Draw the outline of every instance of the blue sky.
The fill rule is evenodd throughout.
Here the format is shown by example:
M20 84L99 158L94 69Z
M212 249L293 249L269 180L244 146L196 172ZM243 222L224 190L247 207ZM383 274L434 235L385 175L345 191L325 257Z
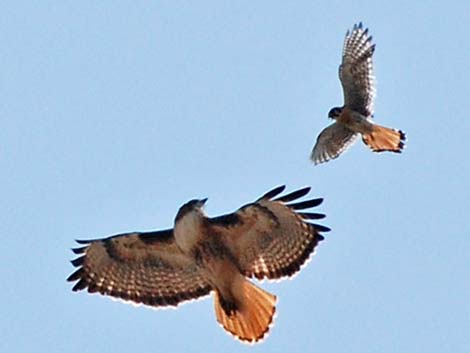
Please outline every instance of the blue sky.
M197 1L78 2L62 1L6 1L0 14L0 116L0 167L2 255L0 259L1 292L0 347L1 352L247 352L464 352L470 345L470 229L468 222L470 191L468 97L469 93L470 5L467 1L424 2L260 1ZM65 279L73 270L69 262L75 238L101 237L121 232L171 227L178 207L191 198L208 197L207 212L213 216L232 211L281 183L290 189L312 185L312 195L326 198L320 210L328 215L323 223L333 228L310 263L294 280L261 285L279 297L277 321L267 340L259 346L244 346L227 335L216 323L211 298L185 305L176 310L153 310L137 308L96 295L74 294ZM345 31L358 21L364 21L377 44L374 60L378 86L376 117L381 124L405 130L409 140L404 154L372 154L359 142L336 161L315 167L307 160L317 134L328 124L328 109L343 104L337 72Z

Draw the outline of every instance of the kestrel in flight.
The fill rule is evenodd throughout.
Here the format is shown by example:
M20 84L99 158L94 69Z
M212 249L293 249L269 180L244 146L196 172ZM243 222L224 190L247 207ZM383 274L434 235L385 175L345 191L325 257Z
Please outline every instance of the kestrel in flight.
M405 134L401 131L381 126L372 122L373 112L373 103L375 96L375 87L372 58L376 46L372 42L372 37L368 35L368 29L363 29L362 23L353 26L352 32L348 31L345 38L342 56L342 62L339 68L339 77L343 88L344 98L344 106L331 109L327 117L336 120L333 124L324 129L318 137L310 158L316 165L336 158L343 152L361 135L364 143L375 152L389 151L399 153L404 149Z
M79 269L68 277L68 281L76 281L73 291L86 290L91 293L95 292L129 301L154 307L175 306L182 302L214 293L216 319L223 328L240 340L253 343L259 341L265 336L273 322L275 310L276 297L247 280L251 278L274 280L290 277L300 269L310 256L319 242L325 238L320 233L330 229L310 221L324 218L324 214L312 213L305 210L321 205L323 199L312 199L304 201L294 201L308 194L310 187L304 188L279 197L286 187L280 186L268 192L257 200L242 207L233 213L212 218L205 215L203 207L207 199L190 201L181 207L176 216L173 229L149 232L138 232L121 234L101 239L76 241L84 246L72 250L81 256L71 262Z

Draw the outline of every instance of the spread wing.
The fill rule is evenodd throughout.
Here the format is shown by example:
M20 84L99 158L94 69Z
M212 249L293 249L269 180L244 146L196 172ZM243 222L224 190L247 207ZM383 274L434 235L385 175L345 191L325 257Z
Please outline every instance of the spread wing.
M362 114L367 117L371 117L373 113L373 103L375 96L375 80L373 72L373 67L372 58L375 48L375 44L372 44L372 37L368 35L368 29L363 29L362 22L354 26L352 32L347 32L344 43L342 58L342 62L339 68L339 77L343 88L344 98L344 105L349 108Z
M235 260L243 274L248 277L275 279L291 276L299 270L313 252L319 241L324 239L320 232L327 232L329 228L308 222L312 220L324 218L323 214L304 212L303 210L317 206L322 203L322 199L315 199L294 203L289 202L299 199L308 193L310 188L304 188L293 192L287 195L273 199L284 190L285 186L281 186L265 194L255 202L241 208L233 214L212 218L210 222L234 256Z
M73 253L82 255L71 262L78 268L73 274L69 276L68 281L77 281L73 288L74 291L86 289L91 293L98 292L102 294L152 306L174 306L181 302L209 294L211 287L201 276L192 260L184 255L175 244L172 230L166 230L154 232L119 234L108 238L88 241L76 241L80 244L87 244L82 247L73 249Z
M355 142L358 134L350 130L343 125L336 122L323 130L319 135L310 157L313 162L317 164L329 161L331 159L335 159Z

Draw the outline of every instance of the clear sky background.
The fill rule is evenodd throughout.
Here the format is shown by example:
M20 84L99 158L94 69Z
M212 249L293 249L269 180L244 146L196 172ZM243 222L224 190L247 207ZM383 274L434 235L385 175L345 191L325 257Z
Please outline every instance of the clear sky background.
M469 180L470 6L469 1L395 1L389 2L345 1L128 1L5 1L0 12L0 211L1 257L0 352L9 352L403 352L468 352L470 348L470 184ZM207 212L213 216L232 211L281 183L291 189L312 185L312 196L326 198L319 210L327 214L324 224L333 228L310 263L294 280L261 285L279 297L277 320L266 342L250 348L229 337L216 322L211 298L181 306L178 310L154 310L122 304L101 296L73 292L65 279L72 271L74 239L101 237L121 232L171 227L179 206L191 198L208 197ZM405 130L409 139L404 154L373 154L359 142L339 159L316 167L309 162L309 154L318 133L329 124L328 110L343 103L337 72L345 31L358 21L364 21L377 44L374 60L378 86L375 117L381 124Z

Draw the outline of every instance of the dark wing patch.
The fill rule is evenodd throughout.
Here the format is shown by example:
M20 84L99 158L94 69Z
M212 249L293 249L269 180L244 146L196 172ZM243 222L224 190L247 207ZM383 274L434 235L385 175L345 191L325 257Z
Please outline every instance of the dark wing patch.
M211 218L209 219L209 223L215 225L220 224L218 225L223 225L227 227L231 227L242 224L242 219L235 213L230 213L232 214L228 214Z
M196 265L179 250L174 241L172 230L152 232L120 234L104 239L76 241L80 244L87 244L89 245L71 250L80 257L71 261L74 266L78 268L67 280L75 283L73 290L77 291L86 289L91 293L98 292L102 294L152 306L173 306L187 300L194 299L209 294L212 288L203 278L198 271Z
M305 212L301 212L303 213L298 213L301 218L305 220L320 219L322 219L326 217L324 214L313 213Z
M167 230L156 231L146 232L142 232L138 233L138 237L145 243L150 245L151 244L155 244L164 242L171 243L174 241L172 229L165 229Z
M320 240L325 239L319 232L327 232L329 228L307 222L312 219L321 219L325 215L314 213L298 213L294 210L311 208L320 205L323 199L314 199L290 204L288 203L306 195L310 188L304 188L273 200L269 198L262 197L255 203L244 206L235 213L240 220L238 225L231 227L227 227L222 224L213 224L216 228L216 233L219 234L236 259L241 270L247 277L255 277L259 279L277 279L290 276L297 272L310 256Z

